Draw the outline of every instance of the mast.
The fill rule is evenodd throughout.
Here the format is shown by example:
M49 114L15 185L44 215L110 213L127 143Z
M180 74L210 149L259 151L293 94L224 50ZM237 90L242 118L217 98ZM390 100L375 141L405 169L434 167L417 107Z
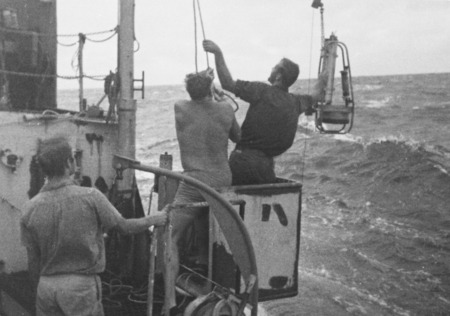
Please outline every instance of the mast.
M119 6L119 33L118 56L120 83L120 97L118 101L118 112L119 134L117 140L117 151L119 155L135 159L135 155L136 141L135 137L136 125L136 101L133 97L134 61L134 0L121 0ZM123 180L119 182L119 192L130 192L133 187L134 172L131 168L123 172ZM129 196L127 193L125 196Z

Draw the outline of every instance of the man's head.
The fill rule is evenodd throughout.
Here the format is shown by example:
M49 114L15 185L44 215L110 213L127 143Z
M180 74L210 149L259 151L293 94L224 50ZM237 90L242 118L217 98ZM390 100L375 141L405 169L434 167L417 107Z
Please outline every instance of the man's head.
M283 58L272 70L271 74L269 78L269 82L273 84L278 81L285 87L288 88L296 81L300 72L299 67L297 64L286 58Z
M44 173L50 178L54 177L63 176L65 173L66 168L72 169L73 158L72 153L72 149L66 138L62 137L54 137L43 141L40 147L40 151L38 157L38 161Z
M192 73L187 75L185 79L186 89L190 96L192 100L199 100L211 95L211 88L214 77L212 69L210 69L197 73Z

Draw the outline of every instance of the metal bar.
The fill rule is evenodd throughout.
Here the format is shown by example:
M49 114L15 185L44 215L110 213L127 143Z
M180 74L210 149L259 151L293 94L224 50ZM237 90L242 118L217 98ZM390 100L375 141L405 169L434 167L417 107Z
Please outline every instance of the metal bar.
M84 90L83 83L83 75L84 77L83 68L83 52L85 40L86 39L84 34L80 33L79 34L79 38L78 59L79 79L79 110L80 112L84 110L83 93L83 88Z
M155 226L152 233L151 231L150 252L149 265L148 286L147 309L147 316L152 316L153 314L153 304L154 288L154 284L155 262L156 251L157 237L157 233L156 228Z
M169 211L168 221L165 227L165 237L164 235L165 246L164 259L166 280L170 278L173 273L171 269L171 264L173 259L172 254L171 248L172 242L172 232L171 215ZM170 316L170 298L172 294L170 290L170 287L165 284L165 297L164 295L165 301L164 305L165 311L165 316Z
M133 99L133 83L134 51L133 47L134 41L134 0L120 0L120 7L119 43L119 54L118 58L119 64L120 90L120 97L118 101L118 120L119 130L117 140L117 148L120 155L123 155L134 159L135 155L136 142L135 138L136 124L136 100ZM123 179L119 184L120 190L132 189L134 174L134 170L126 170L123 174Z
M209 204L206 202L194 202L196 203L177 204L172 204L172 205L174 208L178 207L179 208L185 208L204 207L209 207ZM243 200L239 199L237 200L229 200L228 202L232 205L245 205L246 202Z

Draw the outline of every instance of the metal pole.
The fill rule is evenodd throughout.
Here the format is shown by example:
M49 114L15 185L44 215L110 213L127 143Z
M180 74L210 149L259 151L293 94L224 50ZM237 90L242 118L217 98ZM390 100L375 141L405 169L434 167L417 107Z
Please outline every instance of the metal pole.
M79 110L80 112L84 110L83 93L83 75L84 77L83 68L83 52L85 41L86 38L84 34L80 33L79 34L79 38L78 59L79 79Z
M133 47L134 41L134 0L120 0L119 48L118 60L119 64L120 96L118 101L118 112L119 134L117 140L117 152L125 156L135 158L135 152L136 144L135 140L136 122L136 102L133 98L134 60L134 51ZM122 192L133 189L134 170L129 169L124 171L122 181L120 181L119 188Z
M153 227L153 230L150 235L151 239L150 244L150 256L149 267L148 284L147 307L147 316L152 316L153 314L153 304L154 288L154 284L155 262L156 250L157 238L157 234L156 227Z

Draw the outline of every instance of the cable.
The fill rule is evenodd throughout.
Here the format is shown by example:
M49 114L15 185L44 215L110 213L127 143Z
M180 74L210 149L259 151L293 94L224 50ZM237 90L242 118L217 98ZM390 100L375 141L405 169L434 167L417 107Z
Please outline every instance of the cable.
M0 27L0 31L7 33L23 34L28 35L34 35L50 37L77 37L80 35L78 34L55 34L57 35L50 34L40 33L32 31L4 28L6 27ZM87 33L84 35L96 35L103 34L111 32L116 32L117 30L117 26L113 29L103 31Z
M99 43L104 42L105 42L113 37L118 33L116 32L115 31L112 35L104 39L100 40L94 40L87 37L86 36L86 40L93 42Z
M198 44L197 37L197 17L196 12L198 7L200 21L202 30L203 38L206 41L206 37L204 27L199 0L193 0L194 26L194 30L195 36L194 34L195 44L195 63L196 71L198 74L198 69L197 54L198 56L197 48ZM205 53L206 57L207 64L207 68L209 68L209 60L208 53ZM196 6L196 2L197 4L197 9Z
M236 106L236 109L233 111L236 112L239 110L239 104L237 103L235 99L228 94L224 92L222 92L224 96L225 95L226 96L233 101Z
M197 30L196 13L195 0L193 0L193 4L194 20L194 31L195 49L195 65L196 73L198 73L197 55Z
M308 89L308 94L310 94L310 88L312 61L313 40L314 36L313 37L314 25L314 18L315 14L313 9L312 19L311 30L310 51L309 68ZM303 156L301 170L301 177L300 177L302 184L304 180L304 174L306 157L306 153L308 134L309 130L308 129L308 119L306 118L307 123L305 136L304 141Z
M197 0L197 5L199 12L200 19L202 30L203 35L203 39L206 40L206 38L204 28L200 5L199 0ZM207 68L209 68L209 60L208 53L205 52L206 56L207 64Z
M65 44L58 41L57 40L57 44L65 47L70 47L75 45L78 44L78 41L71 44Z
M312 10L312 19L311 32L310 49L309 67L308 87L308 94L310 93L310 89L311 73L312 58L313 40L314 22L315 12L316 11Z

